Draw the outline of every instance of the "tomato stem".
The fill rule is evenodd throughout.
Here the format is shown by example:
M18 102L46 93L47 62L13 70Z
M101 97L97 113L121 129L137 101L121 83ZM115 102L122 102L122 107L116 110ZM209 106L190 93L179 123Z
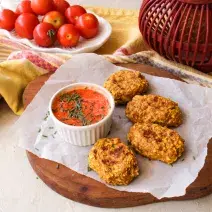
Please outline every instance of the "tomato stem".
M51 29L52 30L48 30L47 35L52 39L54 39L55 33L56 35L55 30Z

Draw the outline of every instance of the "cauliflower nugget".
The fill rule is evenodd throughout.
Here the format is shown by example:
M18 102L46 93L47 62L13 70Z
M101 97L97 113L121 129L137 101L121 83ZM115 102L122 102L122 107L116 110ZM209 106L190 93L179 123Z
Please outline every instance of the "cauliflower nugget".
M116 104L124 104L130 101L136 95L144 93L147 91L149 85L148 82L142 74L138 71L136 71L123 70L115 73L110 76L105 83L104 86L113 96Z
M182 124L182 114L178 105L178 104L171 100L160 96L154 95L145 95L143 96L137 95L127 104L126 111L126 116L134 123L154 123L159 124L163 126L174 127L176 127Z
M128 146L121 142L119 138L104 138L97 141L91 150L89 154L88 163L89 161L89 167L93 170L97 172L102 180L111 185L128 185L133 179L139 175L139 170L136 158L132 150Z
M145 123L143 124L137 123L133 126L132 126L128 134L128 139L134 149L143 156L153 160L159 160L168 164L172 164L173 163L181 156L184 151L184 141L177 132L171 129L166 128L168 127L163 127L157 124L151 124Z

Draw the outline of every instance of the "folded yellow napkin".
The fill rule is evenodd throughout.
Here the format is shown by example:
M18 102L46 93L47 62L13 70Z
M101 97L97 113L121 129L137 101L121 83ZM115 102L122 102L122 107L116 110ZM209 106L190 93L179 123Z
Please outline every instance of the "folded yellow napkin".
M197 83L206 86L212 87L212 76L205 74L186 66L169 61L159 55L148 47L143 40L138 28L138 10L133 10L113 9L88 7L86 8L93 11L97 14L108 20L112 26L112 34L110 38L96 53L104 55L111 63L142 63L162 68L177 75L189 83ZM2 96L15 114L20 115L23 111L22 95L25 88L30 81L43 74L54 71L67 60L71 58L71 55L65 54L51 54L34 52L28 47L22 44L14 42L11 40L4 37L0 36L0 61L5 61L0 64L0 96Z
M33 80L37 77L43 74L47 73L47 71L32 64L30 61L26 60L14 60L12 61L6 61L1 63L0 66L0 93L3 97L7 103L16 114L19 115L23 112L22 95L23 92L28 83Z

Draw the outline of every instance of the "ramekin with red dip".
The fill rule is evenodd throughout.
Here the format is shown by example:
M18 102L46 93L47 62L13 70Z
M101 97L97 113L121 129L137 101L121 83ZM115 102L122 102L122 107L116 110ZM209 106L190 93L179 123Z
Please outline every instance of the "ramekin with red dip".
M103 138L107 136L110 130L112 122L112 114L115 107L115 103L113 98L111 94L104 88L98 85L90 83L76 83L65 87L56 92L52 98L51 98L49 107L50 115L54 122L57 129L58 133L64 141L68 142L74 145L82 146L86 146L94 144L98 139Z

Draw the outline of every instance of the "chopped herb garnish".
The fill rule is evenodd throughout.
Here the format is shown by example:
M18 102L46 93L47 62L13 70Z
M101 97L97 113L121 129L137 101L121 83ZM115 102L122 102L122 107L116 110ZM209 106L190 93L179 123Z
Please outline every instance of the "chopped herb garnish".
M60 167L59 163L58 165L57 163L56 169L59 169Z
M105 118L106 109L108 109L108 106L104 105L102 101L101 104L98 104L98 100L99 96L95 97L97 98L91 99L90 99L85 96L84 98L83 90L72 90L71 92L63 93L59 96L56 101L57 102L56 106L59 114L55 114L58 119L63 122L67 124L78 126L86 126L91 124L95 122L95 123ZM84 91L85 94L91 92L89 89L88 91ZM85 87L83 89L87 90L87 86L83 86ZM92 91L93 94L99 92Z
M45 122L48 118L47 114L46 117L45 116L44 120Z
M39 179L39 177L36 177L36 179Z
M53 138L56 138L54 137L56 136L52 135Z
M65 97L66 100L67 98L69 99L65 101L71 102L69 101L74 101L75 103L75 107L72 109L68 110L68 118L74 118L79 119L82 123L83 126L87 126L89 123L88 119L87 121L82 111L82 100L80 95L76 93L72 93L74 94L67 94Z
M57 133L57 131L55 131L54 134L55 136Z
M48 111L44 119L46 121L48 118L50 114L50 112Z
M49 127L49 129L54 129L54 127Z
M42 137L47 138L49 137L45 135L41 135L43 136Z
M42 132L41 131L41 129L39 127L38 133Z
M121 118L120 114L119 116L118 116L120 120Z
M92 170L88 165L88 172L92 171Z
M180 160L182 161L186 160L184 159Z
M171 164L169 165L173 167L173 164Z
M70 95L65 93L66 94L62 94L60 97L61 102L62 101L69 102L71 101L71 99Z
M115 144L112 144L112 148L115 148Z
M80 95L76 93L71 94L65 93L66 94L62 94L60 97L60 100L63 101L68 102L68 103L72 101L79 101L77 100L81 99Z
M193 160L196 160L195 156L193 156Z
M36 147L35 150L39 151L38 147L37 149Z

